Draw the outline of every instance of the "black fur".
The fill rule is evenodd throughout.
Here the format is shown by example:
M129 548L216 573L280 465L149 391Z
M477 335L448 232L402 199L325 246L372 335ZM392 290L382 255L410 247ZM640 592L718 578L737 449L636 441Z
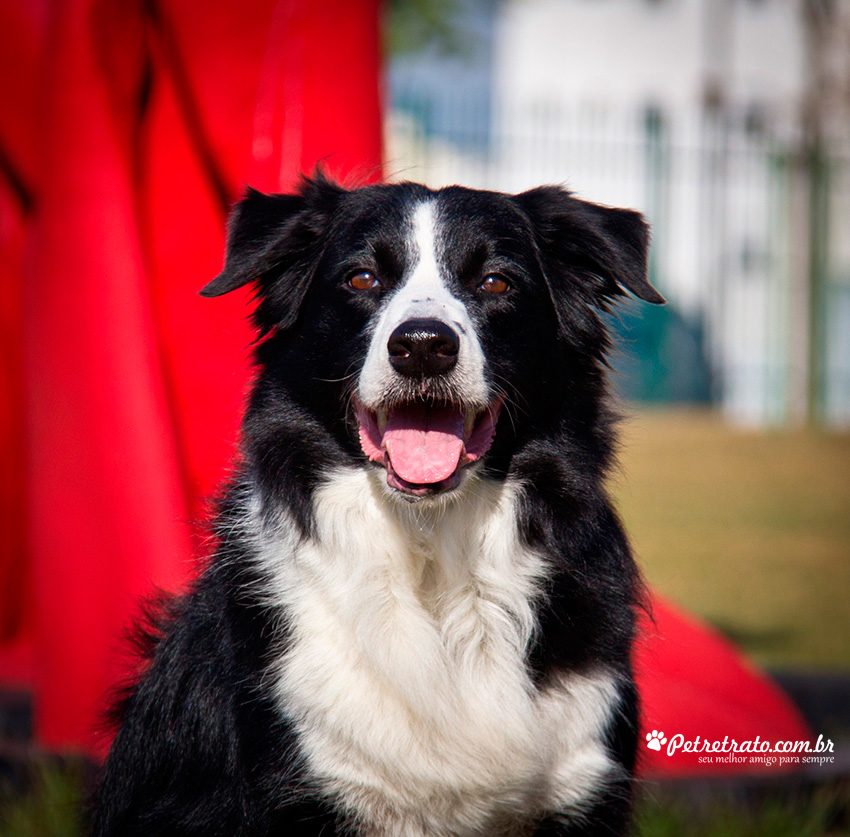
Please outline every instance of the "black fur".
M350 400L354 377L367 352L366 328L382 293L352 294L344 283L351 270L365 266L382 277L385 294L401 281L409 265L403 239L410 204L435 194L446 220L446 272L454 278L453 293L471 309L496 385L503 390L507 403L483 466L493 479L518 478L526 487L519 525L527 543L547 554L554 568L538 611L538 628L528 654L528 668L541 689L557 673L604 663L621 677L620 704L606 739L612 755L631 775L635 758L637 704L629 658L641 586L625 535L602 486L614 450L613 415L606 395L605 358L609 340L599 314L627 290L652 303L664 301L646 280L648 229L638 213L586 204L558 187L543 187L514 197L453 187L434 193L412 183L346 191L318 176L294 195L266 196L251 190L232 216L225 269L202 293L213 297L252 281L257 287L258 373L244 421L239 472L222 499L216 522L217 549L209 568L157 629L146 672L122 702L121 722L96 800L93 824L95 835L338 835L355 833L313 786L294 732L268 692L264 672L286 643L285 615L263 600L243 519L249 488L258 485L266 504L286 507L305 538L314 534L312 494L326 470L340 463L372 468L360 448ZM536 825L537 835L622 834L627 826L630 790L625 780L590 801L581 818L550 818ZM486 296L474 291L484 265L511 277L511 293Z

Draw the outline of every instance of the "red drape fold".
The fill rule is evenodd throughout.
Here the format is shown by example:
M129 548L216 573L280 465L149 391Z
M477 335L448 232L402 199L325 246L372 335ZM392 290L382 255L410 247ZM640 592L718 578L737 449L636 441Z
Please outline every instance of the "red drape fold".
M247 183L270 192L285 189L321 161L333 175L360 182L381 177L378 0L259 0L248 15L230 0L137 0L57 0L46 7L46 17L24 19L30 38L16 71L25 71L38 112L22 110L21 97L3 103L3 114L15 129L11 153L32 176L35 204L28 219L6 177L2 194L19 229L1 240L18 251L27 226L31 244L25 269L10 268L3 293L20 295L2 307L18 330L4 333L12 349L23 343L23 366L12 356L9 391L26 379L26 398L0 418L9 449L18 453L26 415L26 463L4 471L3 497L19 503L25 483L28 527L21 526L22 510L4 528L26 539L33 608L20 607L25 563L11 556L0 563L4 606L0 629L7 636L32 633L37 735L43 744L102 752L106 742L96 731L102 693L124 672L120 638L142 599L157 589L180 590L192 579L203 544L204 505L225 473L233 451L249 369L246 295L208 302L196 293L221 268L225 213ZM14 3L3 3L4 14L12 15Z

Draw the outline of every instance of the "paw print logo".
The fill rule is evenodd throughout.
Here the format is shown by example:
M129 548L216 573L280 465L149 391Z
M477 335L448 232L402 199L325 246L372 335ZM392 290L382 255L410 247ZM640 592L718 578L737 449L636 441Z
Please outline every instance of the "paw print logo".
M663 745L667 742L667 738L665 737L663 732L653 730L651 733L647 733L646 737L647 741L647 748L657 751L660 751Z

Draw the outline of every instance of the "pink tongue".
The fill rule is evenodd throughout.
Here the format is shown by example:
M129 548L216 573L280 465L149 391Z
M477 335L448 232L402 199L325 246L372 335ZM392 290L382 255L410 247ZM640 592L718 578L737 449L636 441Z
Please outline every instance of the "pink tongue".
M418 406L402 407L391 412L382 441L388 452L394 472L406 482L418 484L438 483L448 478L456 471L464 447L463 436L464 417L460 411L450 407Z

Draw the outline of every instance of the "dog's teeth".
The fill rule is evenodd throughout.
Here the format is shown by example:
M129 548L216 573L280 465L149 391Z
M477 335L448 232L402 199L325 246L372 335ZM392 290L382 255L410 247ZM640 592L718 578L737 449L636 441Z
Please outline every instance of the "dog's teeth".
M473 410L467 410L465 415L464 430L465 435L469 436L473 428L475 420L476 414Z
M383 409L378 411L377 416L379 431L383 434L386 429L388 422L388 409Z

